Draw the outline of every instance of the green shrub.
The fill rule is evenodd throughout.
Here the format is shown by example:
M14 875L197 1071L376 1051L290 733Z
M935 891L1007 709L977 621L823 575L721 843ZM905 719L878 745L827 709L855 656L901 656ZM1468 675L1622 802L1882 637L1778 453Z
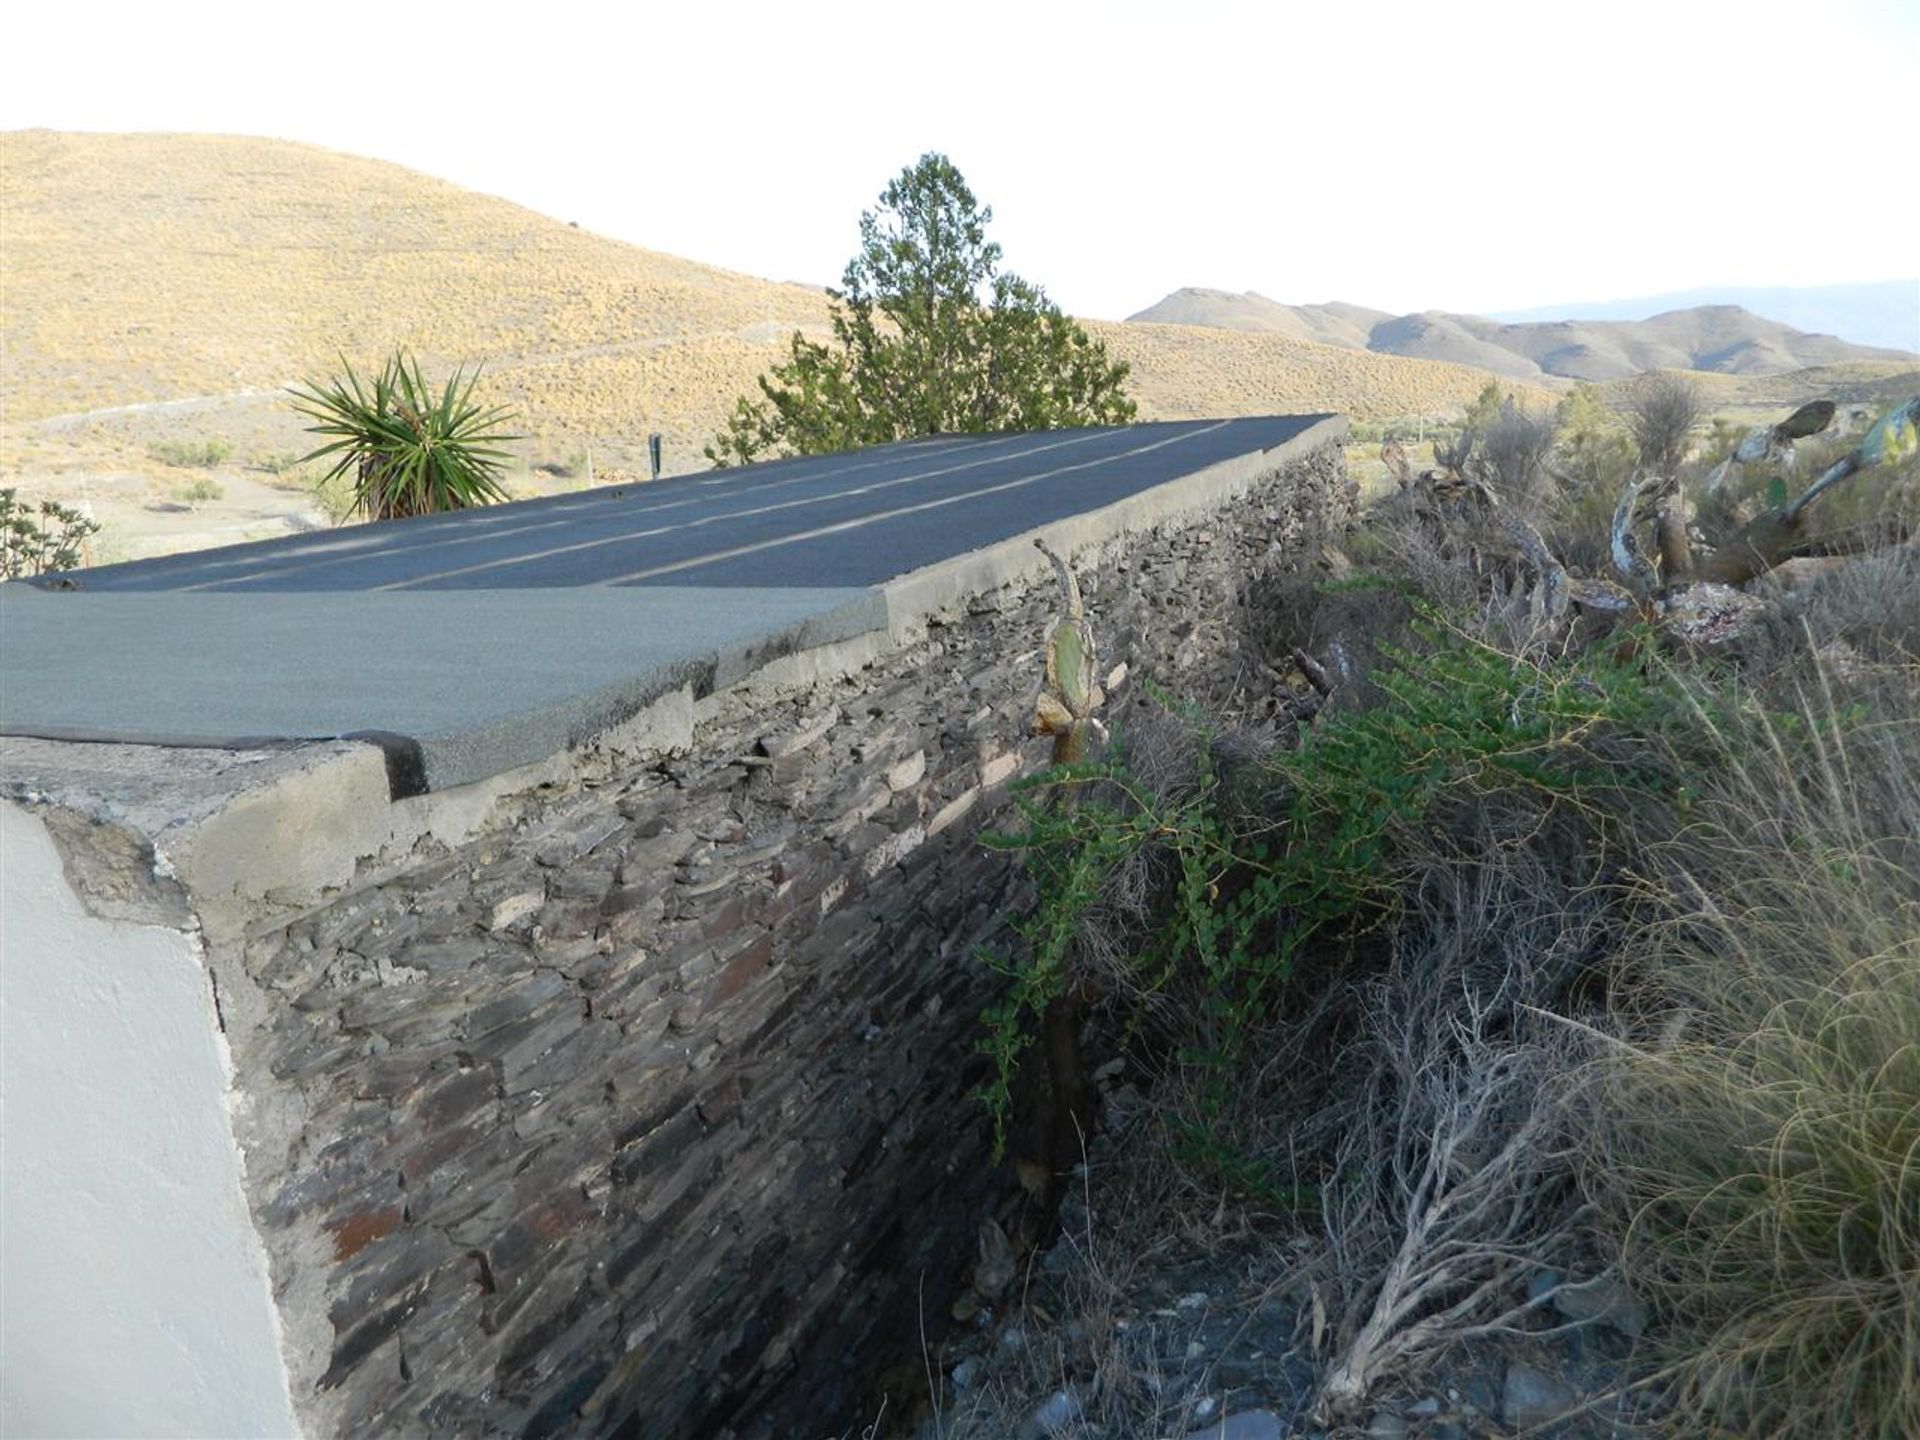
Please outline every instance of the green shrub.
M200 505L223 498L225 493L221 485L210 479L203 478L175 488L172 493L176 500L192 509L197 509Z
M302 456L296 452L270 452L258 457L255 462L256 468L271 476L279 477L296 471L302 462Z
M51 500L42 500L36 508L20 502L13 488L0 488L0 580L9 580L75 568L84 562L87 538L100 532L101 525L81 512Z
M987 1014L983 1050L996 1064L982 1097L1003 1126L1015 1072L1035 1021L1094 965L1104 989L1139 1001L1183 977L1199 994L1200 1015L1186 1043L1203 1038L1211 1067L1232 1060L1307 944L1326 933L1389 919L1409 878L1404 860L1442 807L1504 791L1524 793L1543 810L1568 806L1599 828L1621 793L1673 785L1668 770L1652 762L1635 764L1633 737L1656 732L1678 711L1674 677L1631 644L1549 660L1512 655L1465 635L1425 608L1416 649L1381 646L1385 662L1371 677L1381 701L1356 713L1325 716L1294 750L1276 749L1249 763L1223 765L1204 723L1189 710L1191 768L1170 785L1142 778L1123 735L1106 762L1048 770L1015 787L1023 828L989 836L987 843L1019 856L1034 888L1033 908L1016 923L1025 944L1018 955L987 957L1011 981L1007 993ZM1595 748L1601 737L1622 741L1606 754Z
M337 473L306 479L302 486L310 495L315 503L335 525L351 520L358 508L357 490L348 478Z
M223 439L212 438L196 441L183 441L167 440L153 442L148 447L148 455L165 464L181 468L214 468L224 463L233 453L233 446Z

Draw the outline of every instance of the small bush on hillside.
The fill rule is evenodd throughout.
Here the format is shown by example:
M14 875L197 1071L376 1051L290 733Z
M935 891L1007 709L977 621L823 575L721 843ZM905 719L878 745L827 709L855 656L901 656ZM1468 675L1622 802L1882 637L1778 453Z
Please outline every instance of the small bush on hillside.
M1637 452L1624 424L1604 403L1596 386L1582 383L1562 401L1556 415L1556 447L1550 464L1557 481L1554 492L1544 505L1541 528L1558 556L1567 564L1592 572L1606 563L1607 535L1612 513L1633 473Z
M1537 505L1553 490L1554 482L1550 467L1556 440L1554 415L1530 413L1509 399L1481 435L1481 451L1496 491L1507 503Z
M258 457L255 462L255 467L270 476L277 478L295 472L301 463L302 457L298 452L270 452Z
M203 478L175 488L172 493L175 500L191 509L198 509L201 505L224 498L224 488L213 480Z
M355 488L348 478L336 474L304 478L301 487L308 492L316 505L336 525L344 523L352 518L358 509L358 500Z
M1676 474L1686 458L1694 429L1703 417L1703 405L1697 384L1681 375L1656 374L1643 379L1633 391L1627 405L1626 420L1644 471L1650 475L1670 476Z
M154 442L147 447L149 455L160 462L174 467L211 469L221 465L231 457L234 447L228 442L218 437L194 441L163 440Z

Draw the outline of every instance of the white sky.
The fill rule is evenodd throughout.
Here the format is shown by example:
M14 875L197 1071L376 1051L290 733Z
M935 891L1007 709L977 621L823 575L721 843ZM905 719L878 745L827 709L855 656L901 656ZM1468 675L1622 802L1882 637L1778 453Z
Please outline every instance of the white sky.
M929 147L946 150L993 209L1008 262L1078 314L1116 319L1185 284L1256 290L1286 302L1340 299L1391 309L1490 310L1719 284L1814 284L1902 277L1920 270L1920 196L1910 154L1920 109L1920 0L1445 3L998 3L516 3L98 3L21 3L7 6L8 83L0 93L0 129L185 130L273 135L389 159L646 246L772 278L833 283L856 245L856 218L893 174Z

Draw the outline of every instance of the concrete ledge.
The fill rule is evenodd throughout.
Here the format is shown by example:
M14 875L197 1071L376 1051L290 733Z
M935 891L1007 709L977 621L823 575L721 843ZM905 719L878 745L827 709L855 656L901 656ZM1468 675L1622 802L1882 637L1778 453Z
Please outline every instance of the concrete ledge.
M781 658L881 628L887 619L883 598L863 588L733 590L681 587L640 592L600 588L391 594L191 594L172 592L48 596L9 584L0 594L9 676L0 691L0 733L62 740L195 747L250 748L379 732L414 743L422 787L437 791L509 770L582 743L633 716L663 695L689 687L696 697L725 688ZM161 641L184 632L195 638L187 665Z

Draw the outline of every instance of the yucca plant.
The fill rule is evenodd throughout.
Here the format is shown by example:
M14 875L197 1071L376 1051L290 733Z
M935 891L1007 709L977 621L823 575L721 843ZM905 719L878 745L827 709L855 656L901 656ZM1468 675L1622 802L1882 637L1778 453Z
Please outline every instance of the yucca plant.
M506 407L483 408L470 398L479 373L456 369L436 395L412 356L397 350L367 386L343 358L344 377L292 387L294 409L317 422L306 428L315 435L336 437L304 456L300 463L331 457L334 464L320 484L345 477L352 486L353 509L375 521L456 510L507 499L500 473L509 453L500 446L522 437L503 429L515 418Z

